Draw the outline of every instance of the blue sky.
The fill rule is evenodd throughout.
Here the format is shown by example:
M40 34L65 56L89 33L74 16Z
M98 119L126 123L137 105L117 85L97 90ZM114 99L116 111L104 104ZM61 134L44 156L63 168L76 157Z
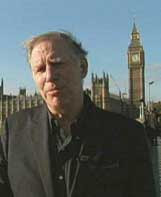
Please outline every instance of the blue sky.
M19 87L26 87L28 92L34 92L36 88L32 79L29 67L26 60L26 53L22 43L33 36L47 31L60 30L62 29L70 31L82 42L84 47L88 50L89 72L87 79L85 81L85 86L90 88L91 72L97 73L101 78L103 70L114 77L115 83L110 79L110 88L111 92L118 93L118 89L115 84L116 82L122 92L128 92L128 74L127 53L127 49L130 42L130 36L133 24L133 18L135 17L136 24L141 34L142 42L145 51L146 71L146 88L149 81L156 81L151 87L151 100L156 101L161 100L161 0L132 0L59 0L16 0L12 1L7 0L1 1L0 12L0 20L1 28L0 41L1 45L0 50L0 78L4 77L5 91L7 93L17 94Z

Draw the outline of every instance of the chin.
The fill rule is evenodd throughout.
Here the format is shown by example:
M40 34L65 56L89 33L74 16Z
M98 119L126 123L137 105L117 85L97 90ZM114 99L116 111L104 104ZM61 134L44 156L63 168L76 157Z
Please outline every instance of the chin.
M45 101L49 106L52 106L52 108L58 108L62 109L66 107L67 105L71 105L72 99L72 98L68 96L58 95L57 96L51 95L50 94L46 96Z
M51 108L61 108L63 105L63 100L62 102L61 98L57 97L49 97L51 98L47 97L46 99L46 103L51 106L53 107Z

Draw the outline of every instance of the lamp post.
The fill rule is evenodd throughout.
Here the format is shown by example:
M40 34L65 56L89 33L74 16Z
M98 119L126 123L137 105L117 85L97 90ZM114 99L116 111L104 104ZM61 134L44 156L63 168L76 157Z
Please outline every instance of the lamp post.
M151 109L151 99L150 96L151 98L150 91L150 87L153 83L154 85L154 81L150 81L149 84L149 99L148 110L150 113Z

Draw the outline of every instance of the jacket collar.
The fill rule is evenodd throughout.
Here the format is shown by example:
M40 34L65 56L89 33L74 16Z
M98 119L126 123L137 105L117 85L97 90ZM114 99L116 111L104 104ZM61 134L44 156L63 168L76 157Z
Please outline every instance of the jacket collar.
M37 161L38 169L39 170L43 186L44 186L44 190L46 194L47 197L54 197L53 185L52 180L51 171L51 167L49 153L49 146L48 148L49 142L48 144L49 138L48 118L47 111L47 109L45 104L44 103L41 107L37 108L36 107L32 117L31 118L31 124L29 129L33 148L35 155Z

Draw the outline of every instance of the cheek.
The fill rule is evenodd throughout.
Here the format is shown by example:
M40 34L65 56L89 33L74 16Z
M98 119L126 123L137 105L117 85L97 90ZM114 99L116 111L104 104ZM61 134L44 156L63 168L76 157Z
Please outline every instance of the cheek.
M74 92L80 89L82 84L82 80L80 76L81 75L70 75L72 76L68 77L68 81L67 79L68 83L66 83L66 86L68 86L68 89L72 92Z
M45 84L45 80L43 76L36 75L35 77L34 75L34 79L39 89L43 90L44 84Z

